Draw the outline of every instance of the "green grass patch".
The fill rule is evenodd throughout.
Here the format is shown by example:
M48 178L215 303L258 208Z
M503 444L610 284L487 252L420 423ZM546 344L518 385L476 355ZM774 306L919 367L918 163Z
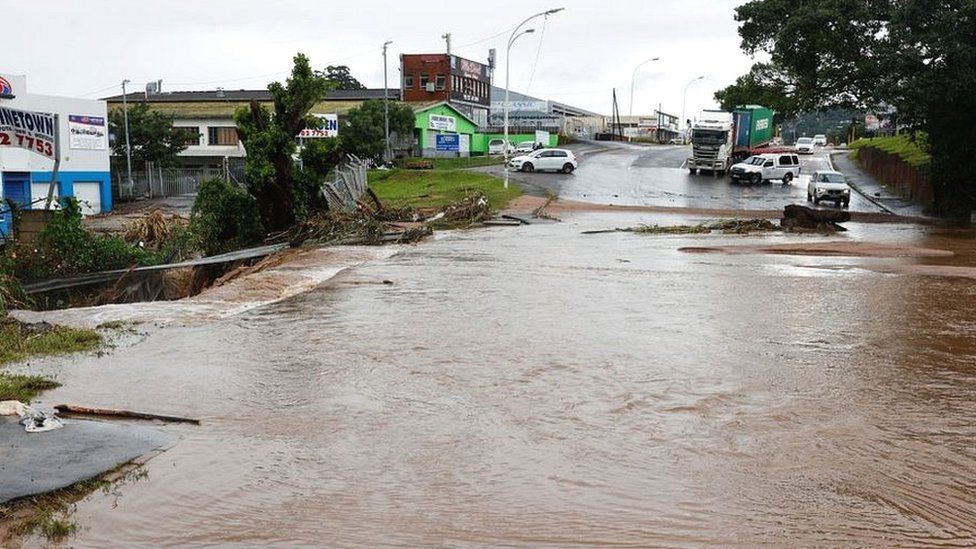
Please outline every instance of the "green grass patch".
M43 329L32 329L27 325L11 320L0 320L0 364L32 357L73 353L92 350L101 345L103 341L103 337L93 330L56 326Z
M0 373L0 401L5 400L16 400L28 404L42 391L59 387L60 384L50 379L39 376L16 375Z
M913 136L908 134L900 134L892 136L856 139L849 147L853 150L852 157L856 159L860 149L865 148L874 148L899 157L902 161L919 170L927 170L931 163L931 157L928 151L927 136L922 133L917 133Z
M456 202L476 191L482 192L487 198L492 209L497 210L505 208L510 201L522 193L513 183L506 190L502 180L488 174L459 170L405 170L397 169L387 171L385 175L379 178L370 177L370 186L382 202L394 206L409 206L420 209L432 208L436 209Z
M505 159L501 156L491 156L484 155L480 156L449 158L406 158L397 161L397 166L402 167L411 162L423 162L428 161L433 164L434 169L440 169L445 170L471 168L503 164Z

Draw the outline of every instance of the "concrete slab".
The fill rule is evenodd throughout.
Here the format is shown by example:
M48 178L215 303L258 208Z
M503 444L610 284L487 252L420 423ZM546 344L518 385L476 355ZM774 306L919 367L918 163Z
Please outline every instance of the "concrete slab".
M65 428L55 431L31 434L24 431L17 418L0 417L0 503L63 488L111 470L124 463L170 444L175 438L156 429L128 423L90 421L63 419Z

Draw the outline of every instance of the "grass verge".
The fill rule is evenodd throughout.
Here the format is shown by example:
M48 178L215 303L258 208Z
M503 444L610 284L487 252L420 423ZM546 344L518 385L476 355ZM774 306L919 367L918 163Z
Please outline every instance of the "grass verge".
M0 373L0 401L9 400L16 400L28 404L42 391L59 387L60 384L52 380L40 376L24 375L17 375Z
M504 160L503 156L472 156L470 157L446 158L409 158L398 161L397 165L402 166L410 162L430 161L435 169L449 170L450 169L461 169L503 164Z
M380 173L370 172L370 186L382 202L395 206L408 206L419 209L431 208L436 209L459 201L476 191L484 194L493 210L504 209L511 200L522 194L515 184L504 189L502 180L488 174L459 170L406 170L396 169Z
M10 319L0 320L0 365L8 362L20 360L31 357L64 354L93 350L103 343L103 337L93 330L44 325L44 327L35 329L30 325L24 324Z
M856 159L861 148L875 148L887 153L898 156L905 163L918 170L926 170L931 163L931 157L927 150L928 146L925 134L920 133L913 136L906 134L900 134L892 136L858 139L849 145L852 150L852 158Z

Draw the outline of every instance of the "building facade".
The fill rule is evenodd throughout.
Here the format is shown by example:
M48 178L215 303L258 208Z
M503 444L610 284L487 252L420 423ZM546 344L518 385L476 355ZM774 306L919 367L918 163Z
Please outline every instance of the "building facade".
M652 115L631 115L619 117L619 125L614 123L608 118L606 122L608 130L612 133L620 133L626 138L632 140L642 140L667 143L674 139L679 138L679 117L656 110Z
M480 127L488 126L488 115L491 102L491 68L487 65L454 55L446 54L402 54L400 58L401 64L401 89L403 100L409 102L447 102Z
M43 95L29 93L26 76L0 75L0 130L0 145L26 142L17 136L28 129L24 124L24 117L15 113L31 112L57 116L57 133L60 143L60 160L55 197L75 196L81 203L83 214L95 214L110 210L112 206L111 180L109 162L109 142L106 105L103 101ZM5 212L0 218L0 234L9 235L12 228L12 217L6 203L8 199L24 209L37 209L45 206L55 162L53 156L41 151L11 146L0 146L0 212Z
M580 138L592 138L605 130L605 117L597 113L555 101L542 99L514 91L509 91L509 125L510 131L529 133L540 130ZM491 108L489 120L490 130L496 132L504 126L505 88L491 87Z

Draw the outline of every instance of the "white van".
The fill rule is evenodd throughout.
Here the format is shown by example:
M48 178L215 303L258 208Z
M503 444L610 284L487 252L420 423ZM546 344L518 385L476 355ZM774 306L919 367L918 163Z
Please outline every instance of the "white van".
M503 139L491 139L488 144L488 155L504 155L506 146L505 147L506 141ZM512 152L514 149L511 144L508 144L508 152Z

